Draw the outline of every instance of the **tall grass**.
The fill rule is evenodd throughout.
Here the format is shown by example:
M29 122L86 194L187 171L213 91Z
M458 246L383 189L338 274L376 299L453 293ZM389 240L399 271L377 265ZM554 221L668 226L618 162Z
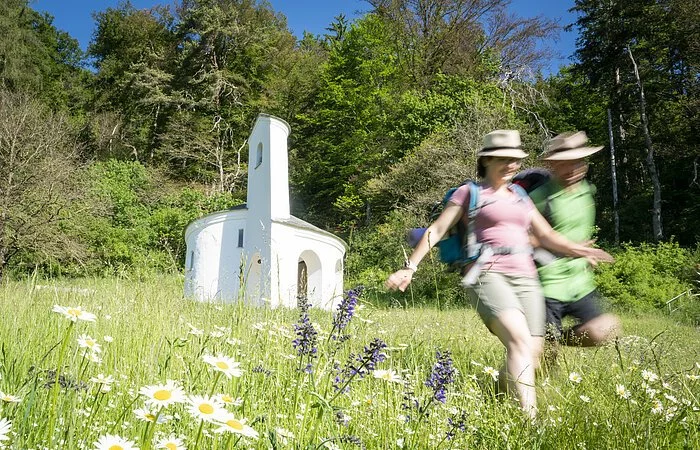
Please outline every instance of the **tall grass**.
M0 443L12 449L109 448L107 434L122 448L156 448L168 438L186 448L218 449L238 448L700 448L700 331L659 316L623 317L626 336L613 345L595 349L567 349L538 376L539 416L535 422L528 421L513 401L494 392L496 369L502 360L503 348L469 308L360 308L343 329L328 311L254 308L241 304L198 303L182 299L181 281L168 277L140 283L114 279L82 280L71 282L9 282L0 286L0 392L0 440L3 435L3 419L12 422ZM170 379L188 395L226 394L210 401L235 418L228 430L221 420L203 421L190 412L191 405L183 401L163 408L148 402L143 388L164 385ZM240 363L243 375L227 377L203 360L205 355L229 357ZM53 305L79 306L97 316L96 322L71 321L52 311ZM82 334L94 339L102 349L98 354L78 343ZM65 334L71 333L62 358L60 345Z

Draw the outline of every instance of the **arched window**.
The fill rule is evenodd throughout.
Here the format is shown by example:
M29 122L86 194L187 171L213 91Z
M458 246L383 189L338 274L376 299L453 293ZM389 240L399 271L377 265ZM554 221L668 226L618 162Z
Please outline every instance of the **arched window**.
M263 160L263 146L262 142L260 142L257 147L256 159L256 163L255 167L256 169L262 164Z

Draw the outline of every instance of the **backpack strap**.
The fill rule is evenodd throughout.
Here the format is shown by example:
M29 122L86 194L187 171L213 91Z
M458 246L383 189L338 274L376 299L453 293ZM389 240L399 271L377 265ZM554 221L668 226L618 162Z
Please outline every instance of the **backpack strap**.
M511 191L512 192L516 194L521 198L528 198L529 196L527 192L523 187L518 184L514 183L512 183L508 186Z
M476 183L472 181L468 182L469 190L469 203L467 211L467 222L466 235L464 241L464 248L465 262L468 262L478 257L481 245L477 241L475 229L475 219L480 209L480 186Z

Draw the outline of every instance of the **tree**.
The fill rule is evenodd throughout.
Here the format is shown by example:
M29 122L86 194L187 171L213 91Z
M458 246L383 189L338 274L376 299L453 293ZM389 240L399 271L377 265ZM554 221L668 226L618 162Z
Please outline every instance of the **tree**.
M401 156L391 136L391 128L395 118L401 92L404 90L393 52L386 42L386 25L371 13L361 19L340 35L328 38L329 51L328 59L322 66L318 87L306 109L298 115L293 123L296 137L291 152L291 178L295 189L301 199L306 217L323 225L349 227L366 218L366 202L360 192L364 184ZM298 203L292 208L300 208Z
M635 239L643 238L638 227L640 210L651 210L651 232L645 236L659 240L662 236L661 229L666 228L666 235L684 236L682 241L691 242L697 237L687 229L697 213L696 203L688 193L698 189L693 184L693 161L698 161L698 146L694 143L699 119L697 98L699 79L697 52L697 34L688 33L697 27L698 12L685 3L674 0L615 1L577 0L574 10L580 14L576 26L580 30L576 55L579 61L574 68L605 101L614 113L616 150L620 150L618 171L621 176L621 192L622 220L627 221L628 233ZM596 133L602 135L605 121L601 120ZM661 214L662 206L666 212L663 217L663 225Z
M168 117L181 101L180 94L172 90L174 63L177 44L173 30L173 16L167 8L157 7L146 10L138 10L127 1L119 4L118 8L110 8L95 14L96 29L87 53L93 58L97 74L94 84L96 89L94 103L95 113L91 118L91 127L97 131L104 124L107 128L94 141L96 154L105 157L128 157L145 162L152 161L159 143L159 136L166 124Z
M213 182L219 191L234 190L241 186L245 172L240 156L252 121L256 114L271 103L267 84L280 70L279 59L294 47L295 39L287 29L285 19L270 9L268 5L251 0L183 0L178 9L178 23L176 27L178 42L177 66L174 73L173 89L181 93L182 100L161 137L161 149L168 155L173 166L186 167L190 175L195 175L203 181ZM196 145L185 148L190 140Z
M82 67L83 55L77 41L64 32L58 30L52 25L53 19L49 14L41 14L30 8L28 0L7 0L0 3L0 81L0 87L13 92L31 93L55 110L70 110L79 113L85 108L87 99L86 88L89 75Z
M555 35L559 27L552 21L541 17L525 19L506 12L510 0L367 0L377 15L389 25L389 38L402 71L410 76L416 84L428 87L436 74L441 73L472 76L491 75L490 71L509 72L517 70L524 65L538 66L547 52L536 45Z
M33 261L43 261L49 258L71 257L79 254L79 248L61 229L60 224L69 212L69 206L77 191L74 185L76 171L75 158L77 145L64 116L50 112L47 108L23 95L0 90L0 279L10 261L22 254L34 254Z

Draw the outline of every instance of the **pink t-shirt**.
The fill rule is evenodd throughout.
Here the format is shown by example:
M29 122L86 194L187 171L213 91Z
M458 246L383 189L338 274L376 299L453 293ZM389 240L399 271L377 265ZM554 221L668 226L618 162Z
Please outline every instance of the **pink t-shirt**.
M522 249L529 245L528 231L531 223L531 215L535 208L531 200L508 190L506 196L496 195L492 187L481 186L479 202L483 206L476 216L474 225L477 241L485 245L493 247L512 247ZM536 277L537 273L531 254L520 252L511 254L491 256L484 266L484 271L490 270L511 275L521 276ZM455 191L449 201L454 204L461 206L465 209L463 220L466 226L468 220L466 212L469 204L469 185L463 185Z

